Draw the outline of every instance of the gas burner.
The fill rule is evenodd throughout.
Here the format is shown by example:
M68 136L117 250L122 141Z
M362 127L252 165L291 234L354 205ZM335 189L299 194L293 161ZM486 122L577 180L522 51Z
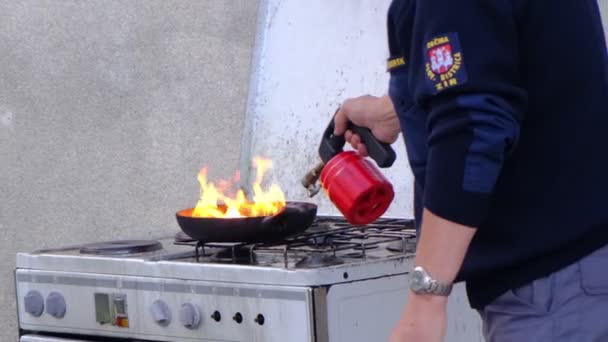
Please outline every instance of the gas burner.
M82 254L111 255L119 255L143 253L151 252L162 249L162 245L159 241L151 240L118 240L116 241L111 241L91 244L83 246L80 250L81 255Z
M416 246L417 240L414 236L410 238L406 238L399 241L395 241L391 243L387 246L387 250L394 252L401 253L414 253L416 249Z
M238 244L227 246L219 251L215 253L211 256L211 260L221 263L233 263L237 264L250 265L255 264L255 259L251 249L243 245Z
M310 255L305 257L296 263L295 266L297 268L317 268L343 264L344 260L332 254L333 255L320 254L318 253L314 253Z

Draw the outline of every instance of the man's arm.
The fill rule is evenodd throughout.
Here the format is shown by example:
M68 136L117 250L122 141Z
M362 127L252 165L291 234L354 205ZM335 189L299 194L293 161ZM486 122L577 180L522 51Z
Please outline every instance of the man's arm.
M417 263L423 266L433 276L453 280L458 272L475 231L487 216L495 187L505 161L515 148L520 135L520 127L527 99L520 70L519 47L515 12L511 1L460 0L424 0L417 3L417 17L412 40L410 75L414 98L428 109L428 155L423 204L426 212L422 222L421 241L417 251Z
M505 161L517 144L527 98L520 73L519 45L515 15L512 1L461 0L425 0L417 2L415 25L411 39L410 82L415 101L428 111L428 154L423 203L425 208L415 263L423 267L437 281L452 283L460 270L471 241L488 214L495 186ZM410 293L404 313L393 333L390 342L421 341L441 341L445 333L447 297L419 295Z
M455 279L476 230L487 216L497 180L507 157L514 150L520 135L520 127L527 99L520 73L519 46L514 8L511 1L464 0L460 1L438 0L424 0L417 3L417 18L412 39L410 75L414 98L428 109L428 155L423 204L425 211L422 222L421 237L417 252L416 263L424 267L435 279L449 282Z
M425 209L423 215L422 233L419 239L415 264L421 265L438 281L445 283L452 283L460 269L469 245L476 231L475 229L446 220ZM410 291L408 297L408 303L388 342L441 342L445 336L447 323L447 297L441 296L415 294Z

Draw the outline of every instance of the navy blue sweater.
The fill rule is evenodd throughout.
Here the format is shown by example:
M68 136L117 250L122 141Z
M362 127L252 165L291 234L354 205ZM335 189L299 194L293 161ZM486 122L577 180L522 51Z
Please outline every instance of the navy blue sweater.
M400 119L410 162L415 178L416 217L418 222L423 207L443 218L478 229L470 247L457 280L466 281L471 307L481 308L506 291L528 283L570 264L608 242L608 56L598 6L594 0L394 0L388 18L391 75L390 94Z

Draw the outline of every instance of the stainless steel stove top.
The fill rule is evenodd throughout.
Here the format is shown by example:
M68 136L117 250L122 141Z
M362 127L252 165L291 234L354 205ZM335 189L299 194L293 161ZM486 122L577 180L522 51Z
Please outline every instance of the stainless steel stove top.
M148 276L159 274L159 268L166 277L229 281L237 280L251 283L268 282L270 278L274 284L297 285L317 285L329 282L354 280L357 275L366 278L377 272L381 275L406 272L396 265L403 264L414 256L416 236L412 221L405 219L380 219L376 223L364 226L352 226L339 217L320 216L307 231L278 242L249 244L239 243L204 243L190 240L180 232L149 240L108 241L87 245L70 246L17 254L17 267L52 271L83 272L93 270L97 273ZM365 266L371 264L377 265L372 268ZM327 274L333 275L327 279Z

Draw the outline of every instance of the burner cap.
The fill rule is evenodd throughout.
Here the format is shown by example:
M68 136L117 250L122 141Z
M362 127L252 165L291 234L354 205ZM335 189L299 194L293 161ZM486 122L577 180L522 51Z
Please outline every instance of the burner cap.
M344 262L342 259L334 255L328 255L315 253L305 257L296 263L295 266L297 268L317 268L335 265L343 264Z
M114 241L95 243L84 246L80 249L80 254L114 255L142 253L155 251L161 249L163 245L159 242L154 240L117 240L119 241Z

